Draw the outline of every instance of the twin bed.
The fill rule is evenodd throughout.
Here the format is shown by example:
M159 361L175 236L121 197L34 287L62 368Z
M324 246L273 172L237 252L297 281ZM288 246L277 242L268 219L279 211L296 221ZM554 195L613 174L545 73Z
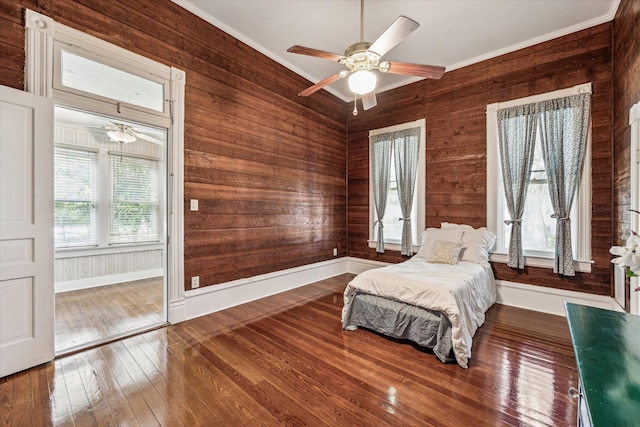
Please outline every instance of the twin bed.
M488 261L488 252L495 244L495 236L484 228L476 229L466 225L442 223L441 228L429 228L423 233L421 249L415 256L403 263L366 271L355 277L347 286L344 293L344 305L342 315L342 325L345 330L354 330L360 326L394 338L408 339L421 346L432 349L435 355L443 362L455 360L461 367L467 368L471 356L472 338L478 328L484 323L485 313L496 301L495 279Z

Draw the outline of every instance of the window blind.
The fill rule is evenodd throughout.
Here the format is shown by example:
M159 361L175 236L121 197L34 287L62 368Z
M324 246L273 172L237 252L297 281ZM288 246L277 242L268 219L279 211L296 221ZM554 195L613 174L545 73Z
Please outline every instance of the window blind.
M128 156L120 154L110 154L111 176L111 213L110 244L160 241L160 215L158 195L158 161L149 159Z
M97 246L96 219L96 170L97 156L95 152L69 148L55 147L54 152L54 166L55 184L54 188L55 248L85 246Z

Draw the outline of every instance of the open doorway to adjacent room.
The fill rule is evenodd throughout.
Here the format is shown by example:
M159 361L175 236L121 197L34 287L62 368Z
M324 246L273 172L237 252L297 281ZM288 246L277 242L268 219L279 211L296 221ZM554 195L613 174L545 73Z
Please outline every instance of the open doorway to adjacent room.
M65 353L166 324L166 216L166 129L56 105L54 137L55 293L55 332L56 354Z

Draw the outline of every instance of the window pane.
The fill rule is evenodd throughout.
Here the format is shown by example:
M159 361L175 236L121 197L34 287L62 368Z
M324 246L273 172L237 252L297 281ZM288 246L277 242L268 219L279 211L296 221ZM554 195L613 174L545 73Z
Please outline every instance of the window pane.
M556 219L551 217L554 212L550 199L545 167L539 140L537 137L535 145L534 157L527 195L522 220L522 244L525 252L551 253L555 252L556 228ZM505 248L509 248L511 225L504 225L503 244ZM507 206L503 195L503 210L505 217L509 218Z
M158 195L158 162L153 160L136 158L118 155L111 155L112 195L111 224L111 243L124 243L158 241L160 225Z
M56 147L54 153L54 166L55 182L54 186L55 202L54 208L55 228L55 247L89 246L96 245L96 207L95 203L96 193L96 153Z
M75 54L62 49L61 54L62 67L61 72L61 81L63 86L139 106L162 112L164 111L164 85L154 81L112 67Z
M383 221L384 225L384 241L401 241L402 237L402 221L398 220L403 217L400 205L395 172L395 152L392 151L391 157L390 176L390 181L387 199L387 204Z

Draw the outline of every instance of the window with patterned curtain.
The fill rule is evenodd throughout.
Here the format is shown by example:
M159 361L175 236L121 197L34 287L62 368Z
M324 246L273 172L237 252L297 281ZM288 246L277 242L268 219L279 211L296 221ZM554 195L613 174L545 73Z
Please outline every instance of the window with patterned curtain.
M554 268L557 236L556 231L557 222L551 197L548 166L545 161L541 136L541 123L538 119L533 160L521 223L522 246L526 265L532 266ZM507 263L509 250L512 222L505 197L498 145L497 111L521 105L534 104L581 94L589 94L591 90L589 83L571 88L500 103L487 106L487 208L488 228L497 235L496 247L490 261ZM591 271L591 176L588 172L581 175L569 216L573 260L577 271ZM582 169L586 171L591 171L591 147L590 132L588 132ZM572 121L575 113L570 107L561 111L567 121Z
M406 255L409 255L416 252L420 244L419 237L425 226L425 136L426 132L425 119L370 131L370 154L371 158L370 177L370 221L369 246L381 252L380 248L399 251ZM398 158L399 149L404 152L404 147L393 137L407 133L417 135L418 152L414 186L412 193L411 214L405 216L402 212L401 194L396 172L398 165L406 169L406 159ZM388 161L388 177L385 207L381 222L378 217L375 196L376 164L374 144L388 139L392 147ZM402 249L403 223L406 223L411 237L411 249ZM380 225L383 229L384 241L382 246L378 243Z

